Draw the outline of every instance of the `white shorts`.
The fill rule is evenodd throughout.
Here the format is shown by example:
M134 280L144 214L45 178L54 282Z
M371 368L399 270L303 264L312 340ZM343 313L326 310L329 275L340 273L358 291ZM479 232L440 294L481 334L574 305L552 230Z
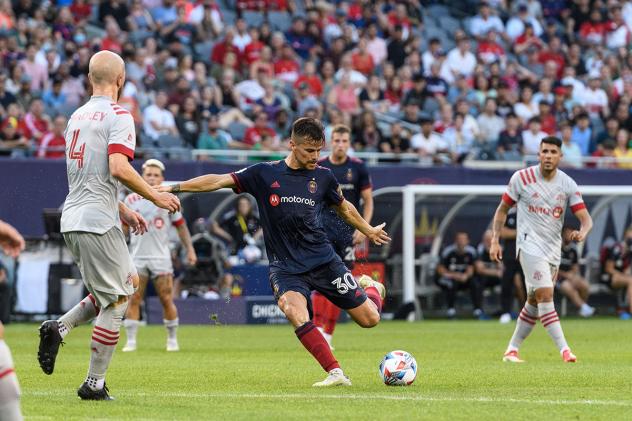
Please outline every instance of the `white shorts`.
M520 250L519 255L519 259L524 275L528 295L532 295L537 288L553 288L555 279L557 275L558 267L539 257L528 254Z
M103 234L76 231L63 233L66 244L71 251L75 261L79 267L86 288L95 298L99 306L103 308L119 300L119 296L128 296L133 294L134 290L132 283L132 277L137 273L128 250L123 233L118 227L114 227Z
M171 258L140 258L138 259L134 259L134 263L138 272L139 276L148 277L146 278L152 279L158 276L165 275L173 275L173 268Z

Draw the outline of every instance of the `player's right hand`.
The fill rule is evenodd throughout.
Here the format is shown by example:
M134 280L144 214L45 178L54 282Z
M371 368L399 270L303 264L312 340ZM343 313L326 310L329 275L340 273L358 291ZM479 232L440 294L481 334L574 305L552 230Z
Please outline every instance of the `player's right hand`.
M15 228L8 224L0 220L0 247L4 252L6 254L11 257L16 258L25 247L25 242L22 236Z
M163 208L167 210L171 213L173 213L180 210L181 206L180 201L176 196L170 193L164 192L158 192L153 202L157 206Z
M494 262L501 262L502 260L502 250L500 244L496 241L492 241L491 247L489 252L491 260Z
M373 243L377 245L381 245L389 243L391 239L388 235L383 229L387 223L383 223L379 225L374 227L373 226L371 232L367 236Z

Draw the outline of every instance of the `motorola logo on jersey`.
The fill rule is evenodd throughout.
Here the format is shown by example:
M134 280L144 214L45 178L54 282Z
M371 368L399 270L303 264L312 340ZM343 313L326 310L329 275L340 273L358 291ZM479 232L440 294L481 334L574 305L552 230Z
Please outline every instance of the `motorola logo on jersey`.
M561 216L563 212L563 208L559 206L556 207L552 209L547 208L539 206L529 205L527 210L531 213L541 214L554 217L554 218L559 219Z
M281 200L282 203L288 203L305 204L311 206L315 206L315 202L313 199L294 196L290 196L288 197L282 197Z
M269 198L269 203L274 207L278 206L280 203L280 197L276 194L271 194Z

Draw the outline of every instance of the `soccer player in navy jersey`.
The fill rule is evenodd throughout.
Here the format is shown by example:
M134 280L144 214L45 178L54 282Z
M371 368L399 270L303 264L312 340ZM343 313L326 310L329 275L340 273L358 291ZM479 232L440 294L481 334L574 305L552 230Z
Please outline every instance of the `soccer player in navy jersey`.
M348 156L348 151L351 144L350 136L351 132L350 127L340 124L333 127L331 135L331 152L329 156L320 160L319 165L330 169L341 186L345 199L359 209L360 199L363 201L362 217L370 223L373 213L373 207L372 186L370 176L364 162L359 159ZM358 230L354 228L341 219L332 207L323 211L323 226L329 239L333 246L335 251L348 268L353 269L355 261L355 246L365 240L365 236ZM339 308L317 291L312 294L313 321L332 348L332 337L340 312Z
M299 118L292 126L290 145L291 151L286 159L273 162L259 163L233 173L220 175L208 174L177 184L159 188L160 191L181 192L206 192L224 188L233 188L237 193L248 192L255 197L259 208L269 262L269 279L278 305L295 329L296 336L328 374L325 380L315 383L317 387L342 385L351 386L351 381L344 374L323 336L311 321L311 290L317 290L339 307L346 310L354 321L362 327L369 328L378 324L385 290L383 285L366 277L359 285L335 252L323 228L321 216L324 206L333 207L343 220L361 232L377 245L387 244L391 239L384 230L384 223L374 227L365 221L353 205L343 197L340 186L331 171L318 165L318 159L324 143L324 131L321 122L312 118Z

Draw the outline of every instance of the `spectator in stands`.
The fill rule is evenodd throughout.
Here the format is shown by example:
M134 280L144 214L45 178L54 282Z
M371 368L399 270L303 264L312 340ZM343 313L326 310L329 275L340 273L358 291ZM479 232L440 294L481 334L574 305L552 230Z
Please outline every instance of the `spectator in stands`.
M127 19L130 14L127 4L127 2L119 0L110 0L102 2L99 6L98 15L99 21L104 22L109 17L113 18L117 24L123 31L127 31L128 27L128 23Z
M259 217L255 212L252 204L249 198L245 195L239 195L236 200L234 209L224 214L218 223L216 220L212 224L211 232L227 242L230 251L230 255L243 256L249 252L252 252L253 247L257 249L257 242L261 241L263 234L259 221ZM259 250L259 257L255 261L261 257L261 250Z
M469 23L470 27L470 33L479 40L481 40L491 31L495 31L499 33L504 33L504 25L502 21L499 17L492 14L492 10L489 4L485 1L480 3L479 8L479 13L471 19Z
M42 99L37 97L32 99L29 108L29 112L25 114L20 124L20 129L28 139L33 139L39 145L43 136L49 131L50 121L50 117L44 113L44 105Z
M383 37L379 37L377 24L373 23L368 26L367 52L372 56L373 62L375 66L380 66L386 59L388 55L386 42Z
M387 46L387 60L397 69L403 66L407 55L406 42L403 36L403 29L401 25L395 25L394 29L393 34L390 41Z
M421 131L413 136L410 141L412 149L422 158L433 158L439 152L445 151L447 149L447 145L444 139L437 133L433 132L433 123L431 119L423 116L420 121L420 125Z
M524 85L521 91L520 100L514 106L514 112L520 119L522 124L526 125L529 120L534 117L538 115L538 104L533 104L533 89L528 85Z
M481 63L488 64L499 62L503 63L506 59L506 54L504 48L498 43L497 36L497 32L494 30L490 30L484 39L479 42L477 56Z
M425 78L426 86L425 91L427 95L434 98L441 104L445 102L448 95L449 90L449 86L447 82L443 78L440 73L441 68L441 64L435 61L430 67L430 74Z
M610 116L606 121L605 125L605 129L599 133L596 137L595 142L599 149L603 143L607 140L615 141L620 126L619 122L615 116Z
M224 61L226 54L231 53L235 54L236 57L239 57L240 53L239 49L234 45L234 38L235 34L233 29L231 27L227 27L223 40L214 45L210 58L212 63L224 63Z
M454 118L454 125L449 127L443 132L442 136L447 146L451 159L452 163L460 163L467 158L471 151L475 140L471 131L465 130L464 125L465 115L457 112Z
M11 103L16 103L17 99L13 94L6 90L6 85L7 77L4 73L0 73L0 107L6 109Z
M529 16L527 5L521 4L518 8L517 15L513 16L507 21L506 28L506 35L512 40L514 40L524 33L527 24L532 25L535 36L540 37L543 33L543 28L536 18Z
M619 168L632 169L632 151L630 148L630 137L629 132L626 128L622 128L617 132L616 141L616 146L614 150L614 155L617 159L617 164Z
M283 107L283 102L281 98L277 93L273 84L271 80L266 80L263 85L264 91L265 92L262 98L261 98L256 101L257 109L266 113L270 121L274 120L276 115ZM305 88L309 89L309 85L305 84Z
M483 112L478 116L477 121L480 132L480 138L482 142L496 144L500 137L501 132L505 129L505 120L498 116L496 112L497 107L495 98L487 98L484 103Z
M408 131L403 130L401 123L396 122L390 125L390 136L384 137L379 145L379 152L394 153L399 154L412 152Z
M247 128L243 138L242 142L246 144L248 147L253 148L258 145L260 145L265 135L276 139L276 134L272 128L268 124L268 115L262 111L257 113L254 121L254 126Z
M358 118L353 130L354 148L357 151L372 152L377 152L379 149L379 145L382 141L383 137L381 132L377 125L374 115L371 111L364 111Z
M540 144L542 139L548 136L547 133L541 130L541 121L539 117L532 117L529 121L527 130L523 130L522 135L523 145L524 149L523 150L525 155L537 155L538 153Z
M197 148L207 150L249 149L249 146L239 141L235 141L231 138L230 134L220 129L219 119L217 115L209 115L207 121L207 129L201 133L197 141ZM199 159L207 159L203 154Z
M518 117L515 114L511 113L505 117L506 128L500 134L497 147L497 153L500 158L504 160L521 160L523 153L524 141L523 143L522 133L519 129L520 126Z
M154 141L163 136L178 136L178 131L173 114L166 107L168 98L165 91L159 91L156 95L154 104L150 105L145 109L143 114L144 126L143 126L145 135Z
M578 145L581 151L583 156L588 156L592 151L592 129L590 126L590 120L588 114L583 112L576 116L575 123L573 126L572 137L572 141Z
M426 78L421 74L417 74L413 76L413 85L411 89L407 91L403 100L404 104L412 102L416 103L422 109L427 98L428 94L426 82Z
M551 104L546 100L542 99L538 105L538 117L541 122L541 130L549 135L554 135L557 131L557 122L555 117L552 112L552 108Z
M308 85L310 94L319 97L323 94L323 87L321 79L317 72L316 65L315 61L306 61L304 64L302 73L301 74L294 84L295 90L302 82L306 82Z
M199 112L195 98L190 96L184 99L183 105L175 120L177 129L181 137L184 142L185 146L192 148L196 147L201 130L201 124Z
M565 165L576 168L582 168L583 160L581 150L577 144L572 142L572 126L566 121L561 123L560 132L560 137L562 140L562 150L563 158L562 163Z
M593 8L590 13L590 20L582 23L579 29L579 38L585 46L596 45L602 45L604 44L607 28L606 24L602 20L602 16L600 10L597 8Z
M587 304L589 293L589 283L580 275L578 252L570 237L574 228L565 225L562 232L562 244L561 259L558 271L557 281L555 286L573 303L578 310L580 316L585 318L590 317L594 314L595 309Z
M276 78L291 85L299 78L300 67L298 63L295 59L295 53L291 46L287 45L283 45L281 52L281 56L274 63L274 73Z
M183 54L192 49L199 36L197 28L192 24L187 21L185 7L177 7L177 19L161 28L160 33L165 42L169 44L169 49L175 54Z
M243 55L246 47L252 40L252 39L248 30L248 25L243 18L238 18L235 23L235 30L233 40L232 42L234 46L238 48L240 55Z
M381 112L383 113L388 111L388 103L385 99L384 92L380 86L380 78L376 75L370 75L367 85L360 93L359 98L361 104L364 110L368 111Z
M17 118L13 117L8 117L0 126L0 156L24 155L17 152L24 151L30 146L29 140L19 131Z
M62 80L58 78L53 80L51 88L45 91L42 97L45 106L53 110L59 110L66 105L67 99L65 95L62 91Z
M600 74L597 71L589 76L588 86L583 90L581 103L582 103L588 112L589 117L592 119L597 119L602 117L607 117L609 113L608 102L608 98L604 90L600 88L601 83Z
M327 98L327 102L329 106L333 106L349 116L356 115L360 110L360 104L355 92L355 88L351 82L349 73L344 73L339 82L334 85L330 91Z
M101 41L99 48L103 50L109 50L114 52L118 54L121 54L123 50L123 35L120 30L119 26L113 18L107 18L105 26L106 35Z
M468 37L465 34L462 33L455 35L457 46L449 52L443 65L447 66L448 72L446 73L442 73L447 82L452 83L456 78L456 76L460 74L466 77L470 77L473 73L477 63L475 55L470 50L470 42Z
M18 62L24 74L29 76L30 80L30 88L32 91L39 92L43 91L48 85L48 75L46 66L35 61L35 57L37 53L37 48L35 44L29 44L26 48L26 54L24 58Z
M610 247L603 246L601 253L602 272L599 281L614 290L622 289L626 289L626 294L628 307L620 313L620 318L624 320L628 320L632 319L632 276L630 273L630 268L632 248L632 227L628 227L625 232L623 241L616 243Z
M424 70L424 74L426 75L430 73L432 64L433 64L439 61L440 57L445 57L445 55L441 48L441 41L437 38L431 38L428 42L428 48L422 55L422 62Z
M503 266L502 262L493 262L490 257L490 251L492 236L492 230L486 230L483 235L482 242L478 245L476 250L475 271L476 276L474 283L476 290L476 300L474 303L474 316L481 320L486 320L490 318L483 310L483 294L485 289L500 286L503 275Z
M375 64L373 58L368 51L368 42L366 38L361 38L358 43L357 48L352 54L351 58L352 62L353 69L361 73L366 77L369 77L374 72Z
M298 16L298 17L293 18L291 28L285 35L287 43L288 43L298 56L305 60L310 56L310 52L315 44L314 40L306 31L306 22L302 17Z
M51 132L46 133L42 138L38 148L37 155L38 158L65 158L65 142L64 133L67 121L65 116L59 115L54 119Z
M323 108L322 103L318 98L310 93L310 89L309 85L305 81L299 85L299 88L295 98L296 104L296 109L299 116L302 116L306 114L308 110L318 110L319 113L321 113Z
M469 237L466 232L460 231L455 234L455 243L444 248L441 253L441 259L437 269L438 278L436 283L445 292L447 303L447 317L453 320L456 316L456 295L459 290L466 289L470 289L471 297L473 304L477 302L476 287L473 282L474 272L474 265L476 258L476 251L469 243ZM479 308L475 308L475 314L476 318L483 311Z

